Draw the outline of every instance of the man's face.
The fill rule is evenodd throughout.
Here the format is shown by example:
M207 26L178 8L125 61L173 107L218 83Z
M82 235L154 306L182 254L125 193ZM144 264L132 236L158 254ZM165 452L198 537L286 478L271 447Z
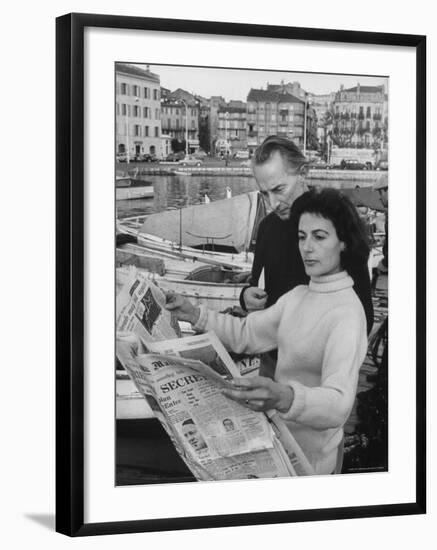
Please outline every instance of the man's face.
M306 191L306 186L303 179L303 176L296 172L284 162L279 152L275 151L267 161L263 164L255 165L253 170L256 181L263 197L270 209L282 220L287 220L290 215L290 209L293 203L302 193Z
M234 426L233 422L229 419L225 419L223 422L223 424L225 428L226 432L229 432L234 430Z
M206 444L202 437L199 433L195 425L190 423L183 426L182 425L182 429L184 436L193 448L197 451L202 449L206 447Z

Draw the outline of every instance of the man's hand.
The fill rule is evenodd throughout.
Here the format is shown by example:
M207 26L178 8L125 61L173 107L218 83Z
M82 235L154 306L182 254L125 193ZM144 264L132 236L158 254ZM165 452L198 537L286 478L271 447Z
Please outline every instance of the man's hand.
M249 312L264 309L267 299L267 293L263 289L256 287L248 287L244 292L243 298L246 308Z
M235 389L223 389L223 394L229 398L255 411L266 411L274 409L284 413L290 409L294 398L294 393L291 387L276 382L268 378L261 376L251 376L244 378L237 378L232 380L232 384Z
M190 322L194 326L199 318L200 312L199 307L194 306L188 299L180 295L173 292L166 292L166 309L170 311L175 315L178 320Z

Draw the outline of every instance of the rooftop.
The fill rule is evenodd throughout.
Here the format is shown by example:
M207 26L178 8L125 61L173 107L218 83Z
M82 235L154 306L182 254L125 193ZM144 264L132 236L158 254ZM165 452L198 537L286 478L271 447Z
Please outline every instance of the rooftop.
M153 73L149 70L145 70L138 67L130 64L116 63L116 74L125 74L129 76L137 77L142 78L153 81L159 84L160 82L160 78L157 74Z
M384 91L384 87L382 86L359 86L359 89L360 93L380 93ZM340 91L347 92L358 92L358 86L342 90Z
M255 89L251 89L247 97L247 101L263 102L286 103L304 103L304 101L298 98L293 95L286 92L284 93L276 91L269 90Z

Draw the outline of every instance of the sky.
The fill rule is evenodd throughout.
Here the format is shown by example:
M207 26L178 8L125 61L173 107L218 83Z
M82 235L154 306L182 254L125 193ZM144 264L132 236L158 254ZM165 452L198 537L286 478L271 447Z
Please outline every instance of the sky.
M339 90L342 83L346 88L356 86L358 81L361 85L377 86L383 84L387 87L388 78L380 77L371 77L360 75L345 75L306 73L299 73L276 71L204 68L157 65L149 65L151 71L160 76L161 86L168 88L172 91L181 88L189 92L208 98L214 95L221 95L226 101L233 100L239 100L246 101L248 92L251 88L266 89L267 83L274 84L280 84L283 79L285 83L296 81L300 82L302 88L308 92L315 94L325 94Z

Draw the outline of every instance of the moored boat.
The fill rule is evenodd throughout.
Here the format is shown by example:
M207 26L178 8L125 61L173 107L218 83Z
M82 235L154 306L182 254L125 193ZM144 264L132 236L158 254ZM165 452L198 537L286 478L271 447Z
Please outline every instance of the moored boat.
M118 176L116 179L116 200L125 200L145 198L149 198L154 196L154 188L152 183L147 181L128 176Z

